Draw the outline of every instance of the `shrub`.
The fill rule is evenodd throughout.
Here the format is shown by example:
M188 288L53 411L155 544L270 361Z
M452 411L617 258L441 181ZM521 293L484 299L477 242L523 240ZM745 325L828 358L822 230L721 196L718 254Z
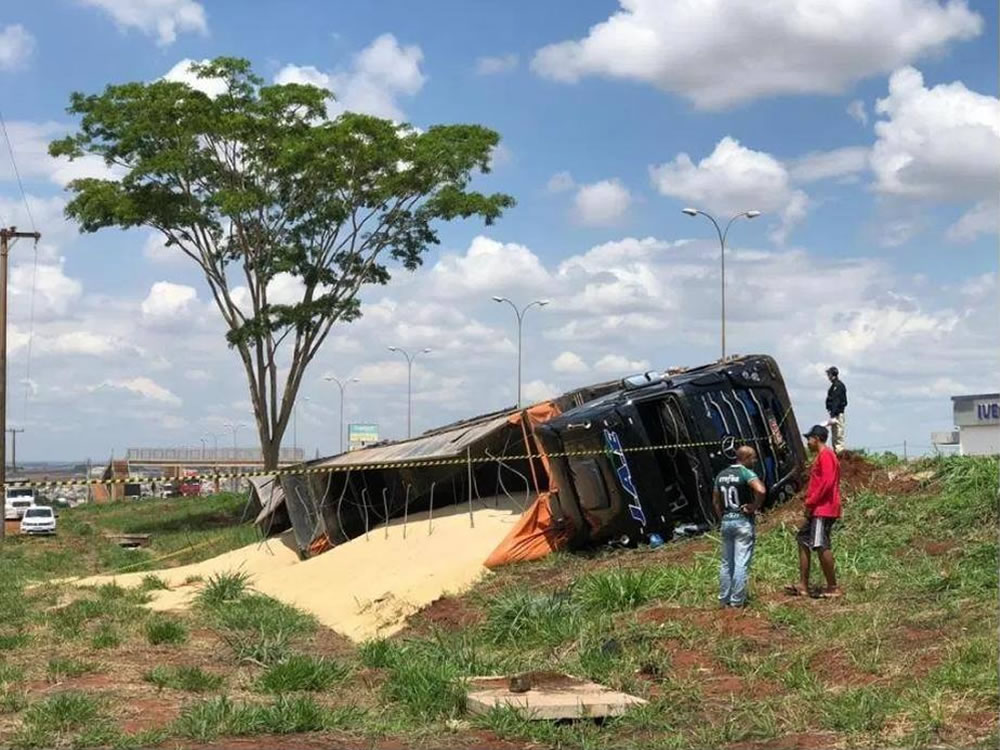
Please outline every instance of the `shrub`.
M185 642L188 637L187 629L181 622L161 617L154 617L147 622L145 628L147 638L150 644L154 645L167 644L179 644Z
M233 571L233 572L217 573L209 577L204 586L197 595L197 602L204 607L214 607L235 601L244 595L249 586L250 578L249 574L241 571Z
M283 661L269 667L260 677L257 684L261 691L271 693L283 693L297 691L322 691L347 676L347 669L339 663L328 659L296 654Z

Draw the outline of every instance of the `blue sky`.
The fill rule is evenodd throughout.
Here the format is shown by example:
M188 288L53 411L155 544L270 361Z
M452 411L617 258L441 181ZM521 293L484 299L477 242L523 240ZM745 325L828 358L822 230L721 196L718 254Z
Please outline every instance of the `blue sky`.
M357 376L346 419L376 422L390 438L405 431L405 370L385 345L435 349L415 370L414 422L418 430L514 402L513 315L488 299L497 292L525 301L544 295L553 304L527 318L524 378L530 398L649 367L703 363L718 353L718 249L710 224L679 213L688 203L722 213L758 207L764 215L734 226L728 259L729 351L773 353L790 384L800 424L821 419L825 365L838 363L850 390L849 442L857 446L927 445L930 431L949 428L951 394L997 390L997 205L1000 109L997 97L997 4L989 1L891 0L879 4L788 0L768 6L734 0L543 3L294 2L263 3L127 0L47 0L0 11L0 82L6 95L3 111L43 241L36 270L30 246L19 244L13 257L10 421L27 428L18 445L26 459L102 457L132 445L197 446L231 422L252 424L243 377L196 270L161 250L147 230L81 236L60 216L66 179L85 173L87 165L63 165L44 155L44 143L72 129L65 108L71 91L98 92L106 83L185 76L185 62L224 54L248 57L264 79L318 82L335 90L344 106L425 126L439 122L478 122L500 131L504 143L481 187L514 194L519 204L491 228L464 221L443 228L421 271L367 292L364 319L342 330L314 363L302 391L296 440L310 452L336 448L337 401L323 373ZM0 220L29 224L6 155L0 158Z

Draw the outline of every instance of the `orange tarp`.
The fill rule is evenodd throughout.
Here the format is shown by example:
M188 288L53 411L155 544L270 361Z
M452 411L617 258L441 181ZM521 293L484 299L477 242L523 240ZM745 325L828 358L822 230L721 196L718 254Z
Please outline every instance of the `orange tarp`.
M567 545L572 530L555 528L548 503L550 492L554 490L550 482L550 487L540 491L532 505L524 512L514 527L483 564L490 569L509 563L541 559L556 550ZM561 414L558 407L549 401L531 407L523 412L532 431L536 425L543 423ZM540 461L547 476L551 477L548 459L539 447ZM520 424L527 438L527 429L520 413L510 417L511 424ZM537 484L534 465L531 473Z

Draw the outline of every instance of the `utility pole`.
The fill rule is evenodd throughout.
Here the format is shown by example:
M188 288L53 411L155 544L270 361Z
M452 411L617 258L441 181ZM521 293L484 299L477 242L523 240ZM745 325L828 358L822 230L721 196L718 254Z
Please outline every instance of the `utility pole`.
M12 440L12 452L11 471L16 473L17 469L16 456L16 437L17 433L23 433L25 428L7 428L7 432L11 434Z
M18 232L16 227L0 228L0 429L0 454L3 458L0 462L0 488L6 489L6 398L7 364L7 296L9 240L23 238L32 238L37 243L41 235L37 232ZM0 525L0 543L4 540L6 523Z

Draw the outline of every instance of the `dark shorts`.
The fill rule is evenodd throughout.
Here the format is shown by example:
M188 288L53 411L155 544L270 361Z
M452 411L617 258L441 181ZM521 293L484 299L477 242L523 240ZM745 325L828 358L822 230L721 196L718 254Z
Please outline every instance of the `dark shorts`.
M836 522L834 518L813 517L805 521L798 531L797 538L799 544L809 549L831 549L831 531Z

